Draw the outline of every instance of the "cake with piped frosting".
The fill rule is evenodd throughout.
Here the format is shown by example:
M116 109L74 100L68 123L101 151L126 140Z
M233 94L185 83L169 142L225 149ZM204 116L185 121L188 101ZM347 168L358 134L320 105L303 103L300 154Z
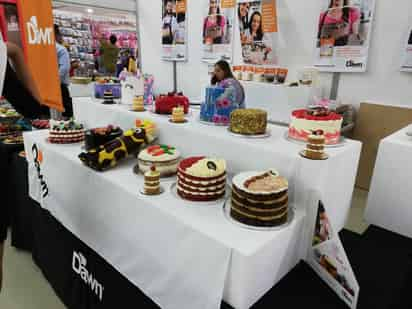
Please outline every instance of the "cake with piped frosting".
M230 215L234 220L247 225L259 227L273 227L281 225L287 222L288 216L288 181L277 172L272 170L267 172L247 172L236 175L232 181L232 190Z
M186 200L203 202L219 200L225 196L226 188L226 161L222 159L210 158L201 156L199 157L191 157L181 161L178 167L178 173L177 192L179 196Z
M165 177L172 176L176 174L180 158L180 152L174 147L167 145L153 145L140 152L138 156L138 162L139 170L144 173L150 170L150 168L154 166L159 173L160 173L161 177Z
M309 135L311 135L313 131L322 130L324 133L326 144L331 145L339 143L341 134L341 129L343 120L342 116L325 108L318 107L311 109L302 109L293 111L288 134L291 138L307 142Z
M82 142L85 137L85 131L83 125L75 122L74 120L64 121L58 121L50 120L50 124L49 137L48 139L50 143L61 144L66 144Z

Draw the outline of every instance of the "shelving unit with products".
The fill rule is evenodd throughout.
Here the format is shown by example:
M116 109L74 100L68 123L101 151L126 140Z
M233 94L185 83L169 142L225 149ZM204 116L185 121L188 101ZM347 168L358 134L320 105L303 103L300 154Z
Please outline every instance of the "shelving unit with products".
M99 61L101 40L108 40L111 34L115 34L118 39L117 44L120 50L119 57L127 49L131 55L136 57L138 50L138 43L136 23L136 16L129 12L120 11L98 8L93 8L71 4L54 2L54 8L53 12L55 23L59 26L63 36L64 42L70 53L71 61L79 61L79 66L74 72L74 77L93 77L97 75L102 75L97 69L99 66Z

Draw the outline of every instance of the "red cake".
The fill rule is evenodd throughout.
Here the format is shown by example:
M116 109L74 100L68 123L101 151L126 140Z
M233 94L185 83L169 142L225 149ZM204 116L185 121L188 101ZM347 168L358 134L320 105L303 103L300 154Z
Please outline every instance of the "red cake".
M160 96L156 98L155 105L155 112L159 114L172 114L172 112L173 108L178 107L180 106L184 108L184 113L187 114L189 110L189 99L181 93L170 93L166 95L160 95Z
M293 111L289 128L289 137L307 142L309 136L314 132L320 130L324 132L326 144L337 144L340 140L342 121L343 123L343 117L336 113L330 111L324 108L316 108L314 109L302 109Z
M183 198L192 201L214 201L224 197L226 186L226 160L203 157L192 157L181 161L178 167L178 174L177 193Z

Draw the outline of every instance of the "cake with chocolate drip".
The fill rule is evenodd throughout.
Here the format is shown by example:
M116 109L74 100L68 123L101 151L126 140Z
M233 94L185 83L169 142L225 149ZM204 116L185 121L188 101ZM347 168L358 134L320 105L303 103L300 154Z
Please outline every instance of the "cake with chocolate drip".
M288 181L276 171L270 171L266 172L247 172L236 175L232 181L232 189L230 214L232 218L241 223L252 226L261 227L273 227L281 225L287 222L288 216Z

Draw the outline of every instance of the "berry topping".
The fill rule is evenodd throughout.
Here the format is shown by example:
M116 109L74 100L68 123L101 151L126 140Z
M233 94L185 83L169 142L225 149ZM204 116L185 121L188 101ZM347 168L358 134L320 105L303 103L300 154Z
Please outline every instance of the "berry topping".
M217 167L215 163L211 161L210 161L208 162L207 163L207 167L211 170L215 170L216 172L217 168Z

